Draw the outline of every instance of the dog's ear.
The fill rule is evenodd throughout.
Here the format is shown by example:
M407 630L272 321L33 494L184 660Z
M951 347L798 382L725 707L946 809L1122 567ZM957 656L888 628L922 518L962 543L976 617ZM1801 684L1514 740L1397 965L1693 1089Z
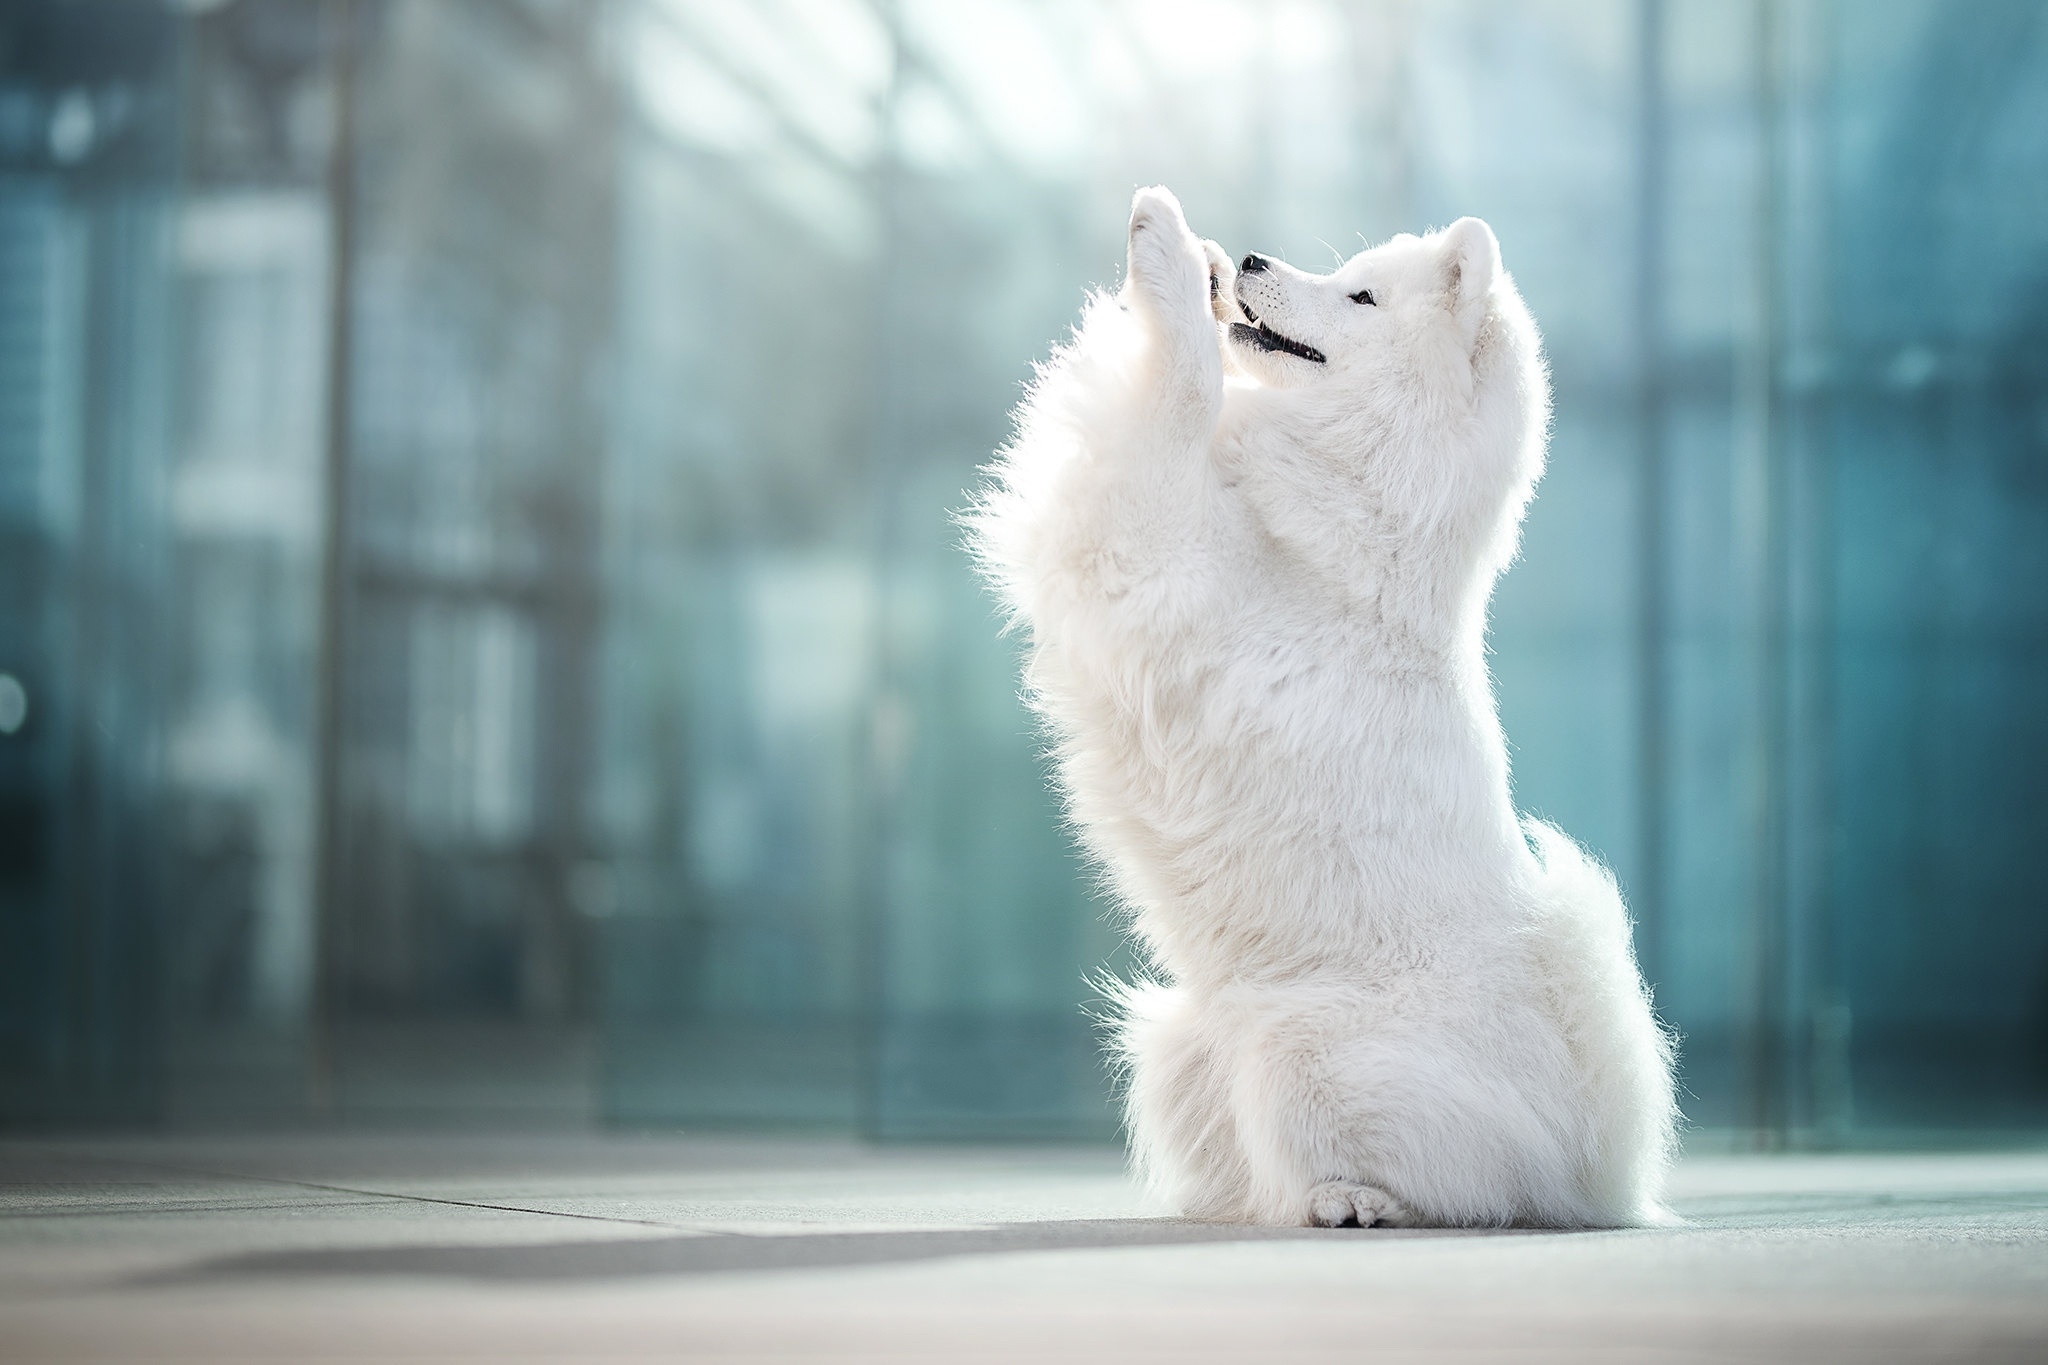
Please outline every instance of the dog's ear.
M1496 236L1485 221L1470 216L1461 218L1444 230L1441 238L1442 266L1446 303L1460 327L1468 347L1476 343L1478 332L1484 321L1491 290L1502 269Z

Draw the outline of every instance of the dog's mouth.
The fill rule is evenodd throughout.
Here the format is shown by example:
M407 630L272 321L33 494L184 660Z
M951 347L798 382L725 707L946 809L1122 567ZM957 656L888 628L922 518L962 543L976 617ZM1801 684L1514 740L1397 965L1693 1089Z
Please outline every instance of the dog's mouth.
M1286 353L1317 364L1326 364L1326 356L1315 348L1275 331L1259 319L1251 307L1240 299L1239 305L1252 321L1252 325L1233 323L1230 330L1232 340L1264 351Z

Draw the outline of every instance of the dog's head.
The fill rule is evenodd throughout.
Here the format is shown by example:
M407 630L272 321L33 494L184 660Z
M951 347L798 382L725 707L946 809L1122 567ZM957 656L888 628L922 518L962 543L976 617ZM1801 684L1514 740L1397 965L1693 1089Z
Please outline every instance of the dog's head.
M1468 371L1492 308L1494 290L1503 278L1496 236L1484 221L1468 216L1424 238L1405 234L1356 255L1328 275L1313 275L1255 252L1241 259L1229 298L1218 298L1218 316L1227 324L1232 358L1247 375L1273 388L1370 383L1399 374L1418 375L1417 367L1466 365Z
M1334 438L1317 446L1371 484L1374 515L1443 528L1498 569L1513 555L1516 525L1543 467L1549 393L1537 330L1501 262L1496 238L1486 223L1469 216L1423 238L1405 234L1358 254L1328 275L1313 275L1256 254L1244 258L1232 279L1221 254L1213 304L1230 364L1303 417L1327 423Z

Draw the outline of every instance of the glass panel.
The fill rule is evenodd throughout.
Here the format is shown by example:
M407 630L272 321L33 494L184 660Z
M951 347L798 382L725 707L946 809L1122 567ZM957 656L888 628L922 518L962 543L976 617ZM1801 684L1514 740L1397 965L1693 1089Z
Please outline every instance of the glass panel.
M1551 468L1494 606L1493 661L1520 799L1607 857L1632 895L1644 963L1683 1042L1691 1120L1750 1140L1830 1143L2038 1129L2048 1117L2048 930L2028 873L2047 815L2048 484L2043 282L2048 276L2048 27L2024 0L1980 4L1965 24L1931 0L1714 0L873 3L869 0L243 0L215 5L29 0L0 15L0 1117L793 1125L898 1137L1108 1137L1115 1127L1089 978L1136 970L1066 837L1017 685L1018 651L970 574L954 524L1030 370L1076 317L1085 285L1116 283L1130 188L1165 180L1206 234L1315 268L1366 238L1484 214L1545 331L1557 397Z
M163 585L175 553L165 511L174 385L172 327L176 78L171 17L150 9L118 16L107 8L32 5L0 19L0 413L0 723L0 1095L1 1113L67 1121L130 1119L156 1112L164 1097L155 1021L165 981L159 915L166 901L157 854L168 811L156 756L164 737L159 683L179 633L165 618Z
M1834 814L1830 936L1835 1046L1848 1061L1838 1101L1849 1124L1906 1129L2038 1126L2048 1111L2048 921L2032 869L2048 818L2048 789L2039 776L2048 730L2038 699L2048 675L2048 319L2048 221L2041 213L2041 173L2048 156L2048 30L2034 6L1999 4L1968 25L1935 4L1888 6L1888 24L1871 32L1844 12L1837 27L1830 300L1839 376L1824 415L1834 457L1826 535L1835 577L1831 658Z

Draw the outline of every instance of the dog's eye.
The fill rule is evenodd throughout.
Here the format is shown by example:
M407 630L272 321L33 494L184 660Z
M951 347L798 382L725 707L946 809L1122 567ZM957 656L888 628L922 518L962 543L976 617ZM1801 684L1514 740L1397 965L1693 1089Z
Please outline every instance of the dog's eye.
M1355 303L1371 306L1377 303L1371 290L1367 289L1353 293L1348 297Z

